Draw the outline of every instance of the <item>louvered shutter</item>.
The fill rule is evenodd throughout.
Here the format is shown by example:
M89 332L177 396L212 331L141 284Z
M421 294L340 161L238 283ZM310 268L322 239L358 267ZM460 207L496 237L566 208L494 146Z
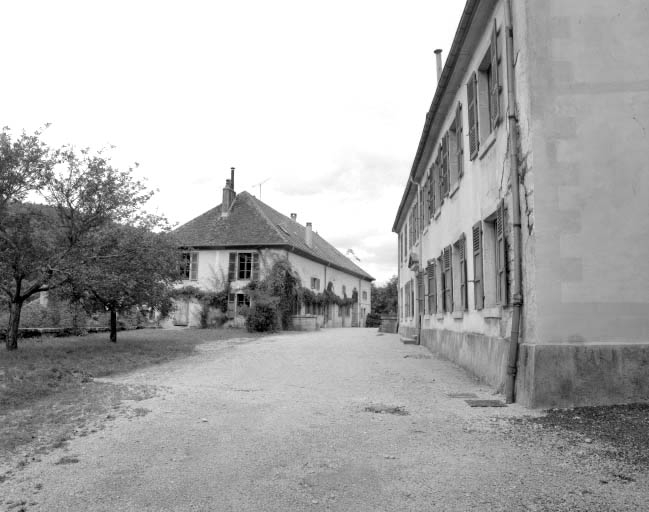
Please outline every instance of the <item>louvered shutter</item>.
M497 211L496 226L496 257L498 281L496 289L496 300L498 304L507 305L507 261L504 224L505 220L504 201L500 201Z
M259 254L255 252L252 255L252 280L257 281L259 280Z
M466 239L463 234L458 244L459 254L460 280L460 286L461 308L464 311L468 309L467 294L467 278L466 251Z
M491 61L490 68L491 88L489 92L490 96L490 107L491 123L492 129L496 127L500 118L499 97L501 88L500 83L498 69L498 53L496 20L494 19L493 29L492 29L490 53Z
M443 255L444 286L444 312L453 312L453 299L452 266L452 259L451 246L444 248Z
M198 252L191 252L190 255L190 280L195 281L197 280L198 268Z
M433 167L433 192L432 190L433 203L432 210L433 214L439 207L439 190L438 192L439 184L439 167L436 161Z
M472 230L473 246L474 278L474 290L475 308L480 311L484 306L484 294L483 271L482 244L482 234L481 223L479 222L474 225Z
M462 111L462 107L461 103L458 103L456 114L456 119L455 123L456 129L455 133L456 135L456 153L458 173L458 179L462 177L464 168L463 161L463 128Z
M236 252L230 252L229 255L228 276L228 281L232 281L236 280Z
M436 269L435 262L431 262L427 267L428 287L429 294L428 295L428 310L429 314L435 314L437 310L437 302L436 298L437 294L436 274Z
M417 293L418 315L424 315L424 272L420 271L417 275Z
M469 126L469 141L470 159L473 160L477 154L479 148L478 131L477 99L477 76L475 71L471 76L467 85L468 120Z

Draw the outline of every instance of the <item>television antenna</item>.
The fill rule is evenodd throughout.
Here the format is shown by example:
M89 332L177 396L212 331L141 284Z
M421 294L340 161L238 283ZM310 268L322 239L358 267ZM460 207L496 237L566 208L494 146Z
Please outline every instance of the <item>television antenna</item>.
M350 256L357 261L359 262L361 261L355 254L354 252L351 248L346 251L346 256Z
M252 187L259 187L259 198L261 201L261 189L262 185L271 179L270 177L257 184L252 185Z

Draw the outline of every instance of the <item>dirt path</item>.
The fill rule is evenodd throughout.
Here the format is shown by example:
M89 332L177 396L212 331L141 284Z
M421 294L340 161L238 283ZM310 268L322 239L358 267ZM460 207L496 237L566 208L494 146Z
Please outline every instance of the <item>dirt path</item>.
M378 335L375 329L340 329L308 334L283 335L246 342L218 342L201 345L201 355L124 376L119 383L164 386L157 397L131 405L137 413L118 417L106 430L71 441L65 450L58 450L25 468L9 485L0 486L0 509L55 511L98 510L312 511L543 510L646 510L649 483L646 473L622 474L600 457L604 448L595 442L569 443L558 434L518 428L507 420L531 413L515 405L504 408L470 408L462 398L451 398L450 393L473 393L484 399L500 398L446 361L440 360L421 347L401 344L396 335ZM367 412L384 408L396 414Z

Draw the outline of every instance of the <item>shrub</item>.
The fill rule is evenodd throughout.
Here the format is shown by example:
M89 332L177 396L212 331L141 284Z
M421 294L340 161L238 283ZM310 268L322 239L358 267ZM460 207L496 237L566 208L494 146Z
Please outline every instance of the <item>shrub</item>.
M258 332L277 331L279 326L277 308L277 304L273 301L258 301L250 309L246 318L246 327L249 332Z
M381 324L381 315L377 313L369 313L366 317L366 322L365 326L368 327L379 327Z

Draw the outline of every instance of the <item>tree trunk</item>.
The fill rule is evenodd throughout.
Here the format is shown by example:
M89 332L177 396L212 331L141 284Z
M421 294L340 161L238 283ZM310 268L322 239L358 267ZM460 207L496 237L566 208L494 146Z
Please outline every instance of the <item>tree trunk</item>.
M114 343L116 343L117 340L116 336L117 330L117 317L116 312L114 309L110 310L110 341Z
M19 301L20 302L11 302L10 307L10 311L8 327L6 335L6 350L16 350L18 347L18 330L20 322L20 318L23 302Z

